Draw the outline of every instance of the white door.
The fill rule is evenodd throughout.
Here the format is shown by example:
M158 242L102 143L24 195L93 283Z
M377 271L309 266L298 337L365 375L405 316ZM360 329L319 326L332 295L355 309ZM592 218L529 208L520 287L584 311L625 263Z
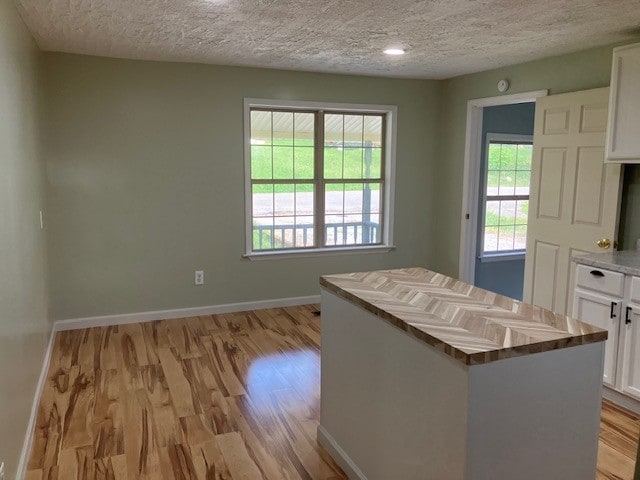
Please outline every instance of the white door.
M607 118L608 88L590 90L544 97L537 100L534 133L534 140L527 236L527 250L525 264L524 301L565 314L571 304L573 273L571 258L575 254L603 251L596 243L602 239L608 239L613 250L617 232L621 171L620 165L604 164L604 149Z
M632 303L628 303L622 313L623 317L622 322L624 333L624 348L621 360L622 372L621 388L624 393L628 394L640 399L640 359L638 358L640 355L640 305Z
M605 344L605 353L603 383L612 387L615 387L616 369L616 361L618 352L620 319L621 315L621 299L591 293L576 289L573 301L572 316L592 325L599 327L608 331L608 337Z

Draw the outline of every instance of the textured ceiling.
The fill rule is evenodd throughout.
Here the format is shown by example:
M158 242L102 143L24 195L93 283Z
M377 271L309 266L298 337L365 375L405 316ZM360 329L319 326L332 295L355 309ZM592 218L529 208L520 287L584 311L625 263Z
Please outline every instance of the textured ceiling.
M634 0L323 0L16 0L25 21L43 50L137 59L195 62L312 71L423 78L445 78L625 40L637 35L640 24L640 0ZM407 54L401 57L387 57L380 52L388 46L405 46Z

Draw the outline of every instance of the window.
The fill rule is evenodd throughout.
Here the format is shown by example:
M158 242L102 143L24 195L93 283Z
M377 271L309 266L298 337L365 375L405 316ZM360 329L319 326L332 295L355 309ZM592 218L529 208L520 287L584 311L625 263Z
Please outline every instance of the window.
M484 215L482 256L513 254L524 254L526 247L527 224L532 153L532 140L530 136L518 136L487 134L486 178L484 193Z
M395 111L389 107L318 106L308 103L277 105L254 101L245 101L247 157L247 254L317 252L321 251L386 248L391 244L389 227L391 167L389 124Z

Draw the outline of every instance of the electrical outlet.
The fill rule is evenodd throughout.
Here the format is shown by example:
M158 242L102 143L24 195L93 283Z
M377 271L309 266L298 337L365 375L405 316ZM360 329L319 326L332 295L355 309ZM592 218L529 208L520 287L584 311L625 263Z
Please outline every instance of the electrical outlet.
M195 271L195 285L203 285L204 283L204 271Z

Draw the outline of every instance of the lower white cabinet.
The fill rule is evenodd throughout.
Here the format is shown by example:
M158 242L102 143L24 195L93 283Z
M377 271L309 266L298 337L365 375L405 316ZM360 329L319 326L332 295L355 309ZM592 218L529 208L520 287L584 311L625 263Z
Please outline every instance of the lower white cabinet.
M640 278L603 269L582 265L577 265L572 314L574 318L607 330L609 335L605 345L604 371L603 384L640 401Z
M590 324L599 327L608 331L608 338L605 344L605 353L603 382L611 387L615 387L617 357L619 338L619 319L621 308L621 299L600 294L593 293L576 288L574 295L573 313L573 317Z
M620 384L621 390L624 393L640 399L640 305L633 303L626 303L624 307L624 316L621 323L621 332L624 339L624 344L620 351L621 380Z

